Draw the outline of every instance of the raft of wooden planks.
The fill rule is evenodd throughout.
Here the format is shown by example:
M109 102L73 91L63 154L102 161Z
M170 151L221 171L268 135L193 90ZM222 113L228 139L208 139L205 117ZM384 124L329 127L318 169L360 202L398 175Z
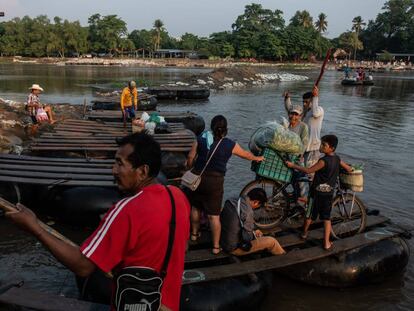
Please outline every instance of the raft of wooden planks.
M113 180L112 171L113 159L91 159L69 158L59 158L39 157L20 155L0 154L0 182L14 183L19 184L32 184L50 186L56 185L67 186L87 186L114 187L116 186Z
M185 269L183 276L183 285L187 286L192 284L213 281L218 281L222 279L241 276L264 271L269 271L319 259L345 252L357 248L374 244L382 240L389 239L400 235L402 231L391 224L385 225L390 219L380 216L368 216L366 232L336 241L334 250L328 251L323 250L320 245L303 247L308 242L299 238L297 234L290 234L277 238L284 248L291 247L296 247L285 255L264 257L257 259L242 261L236 260L231 263L191 269ZM44 310L64 311L75 310L105 310L105 306L85 302L74 299L43 293L23 287L17 287L13 286L1 292L0 293L0 303ZM230 256L225 254L215 255L207 254L207 250L201 251L190 251L186 258L186 264L193 262L201 263L200 259L204 256L205 261L218 261L222 262L224 258ZM323 240L323 228L318 228L310 231L308 240ZM198 253L198 258L196 259L193 254ZM50 302L54 302L52 308ZM193 260L188 259L193 256Z
M43 133L40 137L33 140L29 147L31 151L40 152L88 152L109 154L113 155L117 149L116 138L122 137L131 133L131 127L124 128L121 122L101 122L82 120L65 120L56 126L53 132ZM195 136L193 132L184 128L183 123L169 123L169 128L173 133L159 134L152 135L160 144L162 151L175 152L189 152L195 140Z
M368 216L367 221L367 228L366 232L335 241L335 246L331 251L326 251L322 248L323 230L322 228L311 231L307 241L300 239L297 233L290 234L283 236L277 238L283 248L297 247L284 255L276 256L268 256L257 259L246 260L241 262L229 260L227 264L216 264L231 256L225 254L213 255L209 253L209 250L194 250L189 252L186 256L186 265L191 264L196 264L197 268L186 268L183 275L183 285L189 284L216 281L227 278L243 276L248 274L274 270L302 263L319 259L361 247L370 245L382 240L392 238L401 234L403 230L391 225L383 227L378 226L386 223L390 219L380 216ZM305 245L310 247L299 248L311 240L321 240L316 245Z
M90 120L114 121L118 121L122 120L122 112L118 110L117 111L111 110L93 110L86 114L86 117ZM152 111L147 111L147 113L157 112L161 116L165 117L166 122L184 122L187 120L198 116L197 114L190 112L184 112ZM138 111L137 110L136 115L140 119L142 112Z

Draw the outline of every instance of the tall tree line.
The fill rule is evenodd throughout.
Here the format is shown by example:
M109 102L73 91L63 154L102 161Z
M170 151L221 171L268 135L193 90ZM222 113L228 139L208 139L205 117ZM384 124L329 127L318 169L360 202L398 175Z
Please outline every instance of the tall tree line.
M413 52L414 46L414 0L389 0L375 19L365 22L361 16L355 17L350 24L351 29L332 40L323 37L329 27L327 15L321 12L315 20L307 10L297 11L287 24L283 19L283 11L266 9L260 4L253 3L245 6L243 14L239 15L231 26L231 30L213 33L208 37L201 37L188 32L177 38L170 36L162 20L156 19L151 29L134 30L128 34L126 23L116 15L102 16L96 13L88 19L88 26L84 27L77 21L73 22L56 17L51 21L48 17L43 15L33 18L27 16L0 23L0 55L47 56L58 56L63 57L93 52L100 53L121 54L125 51L142 50L153 52L159 49L178 49L195 50L208 57L219 57L254 58L268 60L307 59L314 56L321 58L329 47L341 47L355 58L361 56L371 56L380 51L385 50L392 52Z

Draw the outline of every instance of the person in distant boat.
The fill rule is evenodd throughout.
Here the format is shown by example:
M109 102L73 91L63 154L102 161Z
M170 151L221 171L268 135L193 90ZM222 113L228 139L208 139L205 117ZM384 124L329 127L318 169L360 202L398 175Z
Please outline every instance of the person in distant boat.
M44 89L37 84L33 84L29 89L31 92L28 96L26 104L26 107L28 111L33 123L36 124L44 122L48 122L52 124L55 122L54 117L53 111L49 105L44 105L40 103L39 95Z
M226 173L227 163L233 154L244 159L252 161L264 161L264 156L255 156L250 152L245 150L236 142L226 137L227 133L227 119L221 115L216 115L211 121L211 131L205 131L197 137L197 141L193 145L189 153L187 160L188 169L192 167L194 162L194 173L199 174L205 169L201 177L201 181L199 187L194 191L188 191L187 194L192 207L191 214L191 241L197 241L201 234L200 226L201 210L207 214L211 230L212 240L212 254L218 254L222 251L219 244L221 230L220 215L222 204L224 188L224 177ZM212 160L206 165L210 155Z
M171 238L171 251L161 290L161 301L162 305L173 311L179 311L180 294L184 267L184 260L190 228L190 206L186 197L177 187L160 185L156 178L161 168L161 149L159 143L155 141L153 137L145 133L137 133L122 138L117 141L119 147L116 153L112 171L119 190L128 195L116 203L107 213L94 233L79 247L68 244L58 239L41 227L34 213L23 205L18 205L18 211L5 213L7 217L24 229L34 235L41 243L45 245L58 260L79 276L84 277L90 276L95 270L99 269L104 272L122 273L123 269L129 267L147 267L155 270L160 274ZM130 300L131 305L138 311L140 301ZM119 288L114 278L113 284L114 298ZM174 234L170 234L171 223L175 225ZM172 220L173 210L173 201L175 206L175 221ZM114 301L112 299L111 310L116 310ZM137 288L131 283L130 288Z
M262 208L267 201L266 192L261 188L254 188L248 192L246 197L233 198L225 201L223 210L220 215L222 228L221 240L220 241L221 245L225 251L234 255L239 256L245 255L265 250L274 255L284 254L285 252L276 239L270 236L264 236L259 229L255 228L254 217L254 209Z
M127 84L129 85L123 89L121 96L120 103L121 109L123 116L124 126L125 124L127 119L130 120L135 118L135 111L137 110L138 102L138 92L137 90L135 81L131 81Z
M320 148L320 152L325 156L318 160L316 164L308 168L300 166L286 160L286 166L308 174L315 173L315 177L312 182L310 194L311 199L308 212L310 216L305 219L303 228L303 232L301 236L304 240L307 238L309 228L312 222L318 218L324 222L324 241L323 248L326 250L330 250L334 244L330 241L331 227L330 213L332 208L334 189L339 173L341 167L348 172L352 172L352 167L341 160L339 156L334 153L338 144L338 138L334 135L326 135L322 137Z
M350 73L351 75L351 69L347 64L344 68L344 72L345 76L346 79L350 79L351 78Z

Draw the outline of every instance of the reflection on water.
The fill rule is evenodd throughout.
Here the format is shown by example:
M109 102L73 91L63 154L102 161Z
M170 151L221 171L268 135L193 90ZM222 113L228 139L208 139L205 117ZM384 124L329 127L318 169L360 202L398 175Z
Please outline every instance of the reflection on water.
M320 102L326 111L322 134L335 133L339 138L338 153L343 159L352 163L363 163L365 168L365 191L360 195L368 207L379 211L402 225L410 225L414 215L412 204L414 200L412 176L414 169L412 154L414 150L414 72L386 73L374 76L375 85L367 87L346 87L339 84L343 74L333 71L328 71L320 85ZM40 83L46 90L43 98L50 102L64 102L79 103L92 98L93 90L81 85L117 82L133 79L147 79L153 83L179 80L194 74L194 70L164 69L142 69L123 67L67 67L24 65L0 65L0 93L2 98L24 99L31 83ZM274 287L265 304L264 310L314 310L324 304L338 310L385 310L394 309L411 310L413 301L411 293L414 289L414 259L411 259L406 272L380 284L342 291L303 285L276 275ZM229 122L229 137L235 139L245 148L253 130L265 122L285 116L282 98L283 90L290 90L294 102L300 103L302 93L311 89L318 71L299 72L311 76L308 81L279 83L265 87L213 93L207 102L160 102L160 110L191 110L203 116L208 124L213 116L219 113L225 115ZM25 239L8 228L0 238L0 281L11 271L20 272L31 279L34 286L51 290L53 286L63 287L61 280L67 278L65 290L75 292L73 280L65 274L66 270L57 264L30 239ZM250 164L246 161L234 157L229 162L225 185L225 197L237 195L243 186L254 177L249 170ZM5 223L1 220L0 227Z

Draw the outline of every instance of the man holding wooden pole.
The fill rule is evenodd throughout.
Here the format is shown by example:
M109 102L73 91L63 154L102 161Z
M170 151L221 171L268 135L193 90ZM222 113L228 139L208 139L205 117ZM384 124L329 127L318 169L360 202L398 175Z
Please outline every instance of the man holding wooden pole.
M115 157L115 163L113 167L113 174L119 190L129 195L115 204L108 212L95 232L79 247L50 231L46 225L42 224L31 210L21 205L14 206L10 203L0 198L0 207L6 210L6 216L18 225L33 235L63 264L79 276L86 277L92 274L97 268L108 274L112 271L116 274L125 268L134 267L147 267L164 275L161 290L161 302L164 310L178 311L186 245L189 235L190 206L185 196L178 188L171 186L166 187L158 183L156 177L159 172L161 164L161 151L160 146L151 135L143 133L137 133L122 138L118 142L119 147ZM118 283L114 282L114 292L118 290ZM115 310L114 300L112 300L111 310Z

